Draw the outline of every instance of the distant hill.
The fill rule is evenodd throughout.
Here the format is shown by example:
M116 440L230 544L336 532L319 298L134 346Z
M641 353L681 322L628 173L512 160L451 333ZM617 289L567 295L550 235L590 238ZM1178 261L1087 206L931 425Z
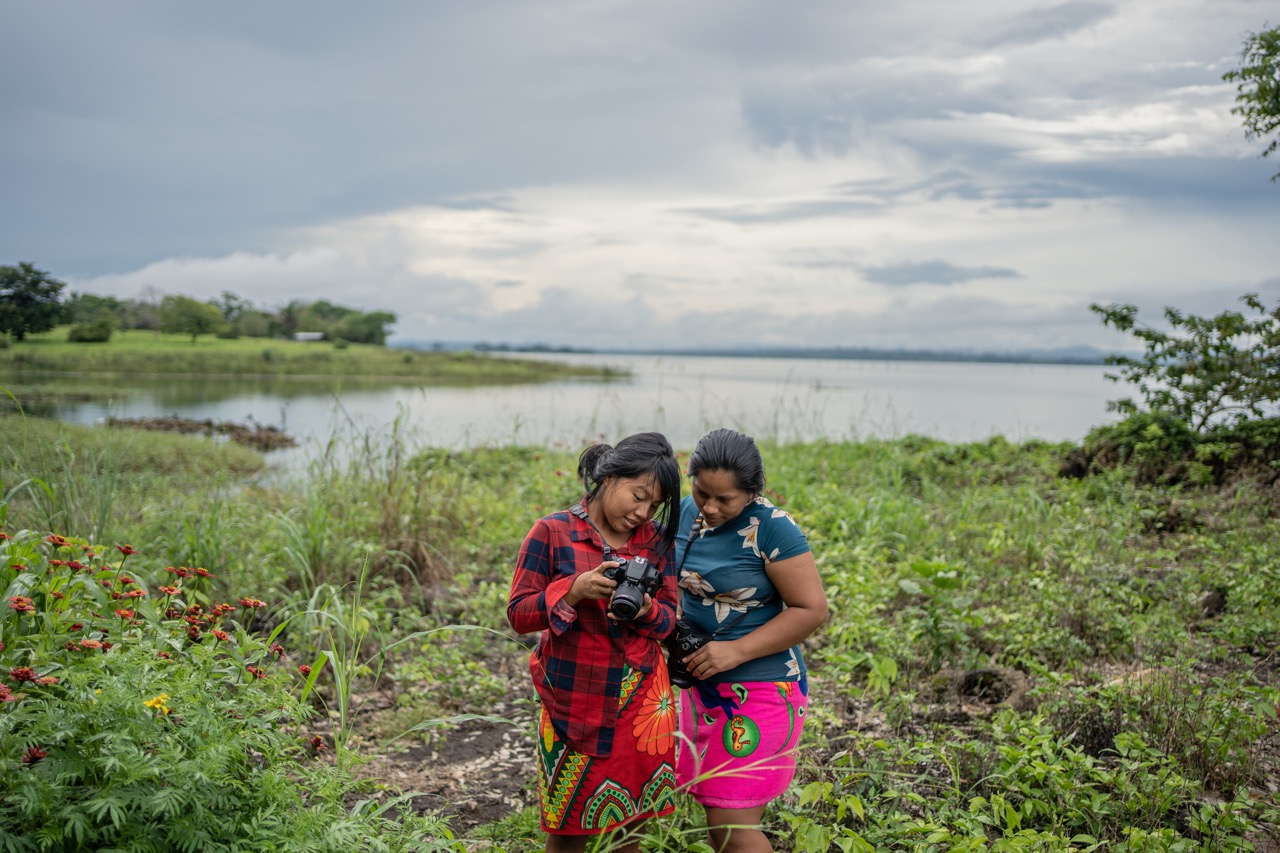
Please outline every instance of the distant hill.
M479 351L535 353L585 353L645 355L865 360L1069 364L1103 364L1108 353L1090 346L1005 350L877 348L873 347L732 347L628 349L597 347L573 347L538 344L448 343L414 340L392 340L388 346L424 350L454 350L463 349Z

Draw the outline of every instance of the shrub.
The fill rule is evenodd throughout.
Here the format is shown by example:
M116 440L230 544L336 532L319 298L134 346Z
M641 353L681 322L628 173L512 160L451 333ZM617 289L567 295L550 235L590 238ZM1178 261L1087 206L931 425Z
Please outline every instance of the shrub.
M1167 306L1163 315L1173 331L1165 332L1138 322L1135 305L1091 305L1091 310L1102 317L1104 324L1133 335L1145 345L1143 356L1111 355L1106 362L1120 367L1119 374L1107 374L1108 380L1135 383L1143 399L1142 405L1128 398L1109 403L1109 409L1131 415L1146 410L1171 413L1199 433L1216 423L1262 417L1280 401L1280 304L1269 312L1255 294L1246 294L1239 300L1258 316L1251 318L1238 311L1225 311L1209 319L1187 314Z
M114 331L114 323L109 316L101 316L90 321L73 325L68 332L68 341L75 343L102 343L109 342Z
M304 694L319 674L292 667L274 637L253 637L231 615L256 612L264 604L248 596L233 604L215 604L206 596L211 574L201 568L170 567L148 580L149 572L124 569L135 550L126 545L107 550L80 540L22 532L0 535L0 587L6 588L0 622L0 850L246 850L455 849L449 829L434 819L409 817L393 822L385 810L345 805L357 785L340 771L312 758L329 743L306 727L312 712L292 688Z

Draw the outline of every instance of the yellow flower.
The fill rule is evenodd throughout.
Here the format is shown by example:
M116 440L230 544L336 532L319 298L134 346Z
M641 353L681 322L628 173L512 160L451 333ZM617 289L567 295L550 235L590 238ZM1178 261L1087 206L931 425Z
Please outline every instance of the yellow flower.
M166 704L168 699L168 694L161 694L153 698L144 702L145 707L157 710L165 714L171 713Z

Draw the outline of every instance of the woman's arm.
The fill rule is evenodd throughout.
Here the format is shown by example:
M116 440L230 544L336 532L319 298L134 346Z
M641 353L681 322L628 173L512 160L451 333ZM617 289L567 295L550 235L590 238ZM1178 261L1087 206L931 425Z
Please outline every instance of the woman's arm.
M734 668L748 661L789 649L807 637L824 622L828 614L827 601L812 553L808 552L765 565L765 572L787 606L783 611L744 637L733 640L709 642L686 659L687 666L696 677L705 678Z
M556 604L570 591L576 578L573 574L557 578L555 550L549 526L545 520L540 520L527 535L518 555L507 607L507 617L514 630L521 634L530 634L550 628L557 633L567 630L571 622L555 614Z

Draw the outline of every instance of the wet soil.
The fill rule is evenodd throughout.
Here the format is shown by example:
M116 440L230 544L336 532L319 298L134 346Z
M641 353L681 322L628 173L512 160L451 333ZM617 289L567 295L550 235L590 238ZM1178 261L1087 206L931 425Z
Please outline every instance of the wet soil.
M296 446L296 440L277 428L254 423L248 425L231 422L216 422L210 419L196 420L176 416L153 418L108 418L106 422L109 427L131 428L185 434L198 434L208 436L221 436L242 445L266 452Z

